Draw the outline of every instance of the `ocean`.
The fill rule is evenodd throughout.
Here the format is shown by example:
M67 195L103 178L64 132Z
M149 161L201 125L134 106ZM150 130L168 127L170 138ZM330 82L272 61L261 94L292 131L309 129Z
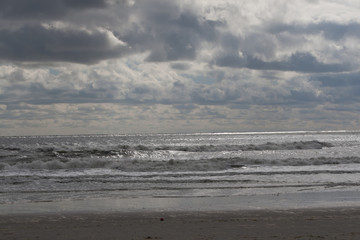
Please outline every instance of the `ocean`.
M266 193L276 195L303 192L358 192L360 188L359 174L360 170L360 131L317 132L299 131L297 132L228 133L172 134L108 135L46 136L0 137L0 204L5 205L24 202L50 202L66 200L103 199L174 198L197 198L239 196L261 196Z

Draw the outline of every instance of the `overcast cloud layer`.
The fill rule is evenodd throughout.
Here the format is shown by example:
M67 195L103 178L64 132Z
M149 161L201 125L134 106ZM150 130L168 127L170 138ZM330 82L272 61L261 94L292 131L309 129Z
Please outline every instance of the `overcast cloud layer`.
M360 5L358 1L287 0L249 1L228 0L224 1L128 0L2 0L0 4L0 135L108 133L186 132L314 130L358 129L360 103L360 20L359 16Z

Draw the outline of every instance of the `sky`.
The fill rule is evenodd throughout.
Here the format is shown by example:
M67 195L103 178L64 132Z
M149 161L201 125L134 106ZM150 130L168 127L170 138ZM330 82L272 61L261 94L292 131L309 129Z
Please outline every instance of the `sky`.
M360 125L360 1L352 0L250 0L50 0L0 0L0 135L164 133L322 130L358 130Z

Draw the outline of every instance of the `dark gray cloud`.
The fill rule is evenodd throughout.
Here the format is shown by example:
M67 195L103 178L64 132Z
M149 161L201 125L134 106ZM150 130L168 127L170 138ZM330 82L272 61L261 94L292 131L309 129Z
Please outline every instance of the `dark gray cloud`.
M191 65L190 67L190 64L184 63L172 63L171 66L173 69L180 70L186 70L190 69Z
M215 64L219 66L225 67L240 68L246 68L260 70L271 70L288 71L307 72L311 73L332 72L342 72L351 70L351 66L344 64L330 64L319 62L311 53L303 52L296 52L286 59L282 61L264 61L257 57L251 55L243 54L243 56L239 55L237 51L233 53L228 55L224 55L220 56L215 59Z
M360 72L354 72L352 73L328 74L315 75L310 77L310 80L316 82L320 83L321 89L325 92L328 97L327 100L332 103L341 104L352 104L356 103L360 101Z
M83 30L71 29L47 28L41 25L27 25L15 30L8 30L6 29L0 30L0 59L11 61L29 61L38 62L57 61L83 63L88 64L95 63L101 60L112 58L119 57L126 52L126 46L114 45L108 34L103 31L93 30L92 32Z
M216 28L222 23L215 21L211 21L201 18L193 9L187 8L181 8L176 2L168 1L161 1L156 0L152 1L141 1L135 4L132 10L141 20L138 24L133 26L132 30L126 32L118 33L120 38L127 42L134 49L141 51L151 51L146 61L156 62L180 60L191 60L196 58L196 55L201 43L205 41L216 41L219 33Z
M340 72L350 71L356 68L353 64L349 64L350 61L343 58L337 62L322 62L311 52L311 48L306 50L300 50L307 44L303 38L306 34L304 28L303 31L297 30L293 30L290 25L280 25L273 24L263 32L262 27L250 31L246 34L238 36L229 32L221 35L219 43L221 47L210 63L223 67L240 68L245 68L257 70L265 70L290 71L307 73ZM280 59L276 56L279 51L283 54L288 52L287 56ZM295 34L278 34L286 30L298 32ZM308 30L314 34L322 32L321 30ZM324 60L324 54L320 52ZM329 30L328 35L333 31ZM328 26L327 28L332 28Z
M312 81L317 81L321 82L321 85L325 87L335 87L333 88L342 87L349 87L347 86L352 87L360 86L360 72L353 72L349 73L331 74L329 74L315 75L310 77L311 82Z
M0 3L0 17L6 20L8 24L3 26L0 32L0 59L11 61L26 62L30 61L45 62L72 62L90 64L107 59L122 57L125 50L129 54L149 52L146 61L157 62L183 60L194 60L201 45L204 41L216 41L218 34L217 28L221 22L207 20L198 15L194 9L180 7L177 2L156 0L138 1L133 5L120 1L107 10L108 16L104 10L108 3L104 0L57 0L53 1L41 0L29 1L21 0L11 1L7 0ZM128 48L110 45L108 37L104 32L95 29L106 29L127 44ZM47 28L43 26L45 20L60 20L68 28ZM91 8L98 8L97 16L93 11L90 15L80 13L79 11ZM129 24L126 19L130 16L136 20ZM70 11L73 15L65 17ZM95 16L99 21L93 20ZM79 13L77 17L75 13Z
M16 19L20 20L33 19L57 19L66 15L69 11L76 10L81 10L93 8L103 8L107 6L106 0L50 0L52 1L44 0L0 0L0 18L7 19Z

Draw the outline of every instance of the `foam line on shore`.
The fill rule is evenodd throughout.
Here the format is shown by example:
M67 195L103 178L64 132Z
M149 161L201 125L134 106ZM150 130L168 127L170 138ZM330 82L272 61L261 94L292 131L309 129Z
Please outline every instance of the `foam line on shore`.
M25 202L18 202L6 204L0 204L0 215L28 214L77 213L75 212L98 213L125 212L156 212L179 211L231 211L248 210L271 209L275 210L330 207L360 207L360 193L357 191L335 191L331 192L303 192L280 194L263 194L251 195L229 196L205 197L183 197L170 196L162 197L116 198L94 198L78 200L73 200Z

